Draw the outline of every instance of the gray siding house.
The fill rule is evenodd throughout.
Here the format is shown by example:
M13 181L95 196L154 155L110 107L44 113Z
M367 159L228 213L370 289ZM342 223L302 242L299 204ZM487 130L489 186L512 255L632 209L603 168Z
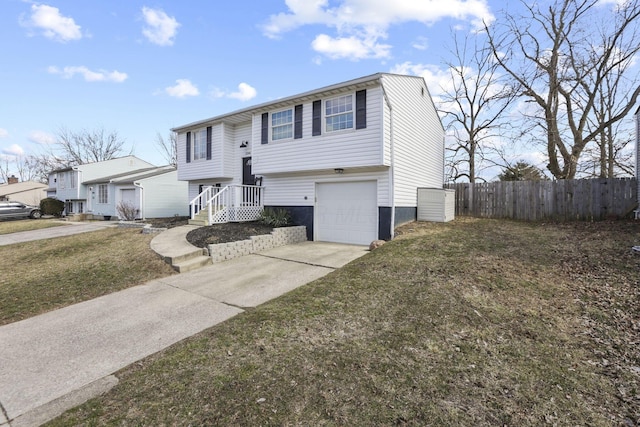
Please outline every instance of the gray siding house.
M392 238L395 226L417 219L417 188L442 188L444 179L444 131L424 79L420 77L379 73L306 92L174 128L178 138L178 179L187 182L192 216L208 207L209 222L221 222L241 218L244 211L254 205L288 209L297 225L306 225L309 239L344 243L369 244L372 240ZM214 206L212 201L229 192L237 196ZM237 207L235 211L220 215L232 205ZM216 221L217 214L226 219ZM257 186L259 191L249 194Z

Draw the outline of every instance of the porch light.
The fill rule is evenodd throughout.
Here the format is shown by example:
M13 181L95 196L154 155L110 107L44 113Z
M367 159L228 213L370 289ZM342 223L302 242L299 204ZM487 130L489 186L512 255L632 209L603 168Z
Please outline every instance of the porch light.
M248 141L242 141L240 147L241 148L246 148L248 144Z
M340 168L335 168L334 171L336 174L342 174L344 173L344 169Z

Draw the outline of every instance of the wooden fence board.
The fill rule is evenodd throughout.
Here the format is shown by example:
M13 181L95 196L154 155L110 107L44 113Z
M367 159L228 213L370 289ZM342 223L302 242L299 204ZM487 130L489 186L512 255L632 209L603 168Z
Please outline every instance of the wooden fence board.
M456 215L492 218L508 218L531 221L550 220L598 220L629 215L632 208L638 203L637 182L636 178L616 178L612 179L565 180L553 181L513 181L482 183L458 183L445 185L445 188L456 189Z

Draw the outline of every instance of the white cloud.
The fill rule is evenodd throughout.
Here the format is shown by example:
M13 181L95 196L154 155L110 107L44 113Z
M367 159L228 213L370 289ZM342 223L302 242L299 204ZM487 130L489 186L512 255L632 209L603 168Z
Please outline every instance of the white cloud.
M330 4L328 0L285 0L289 12L272 15L263 27L264 34L271 38L278 38L283 34L296 28L307 25L323 25L335 29L336 36L318 35L311 46L317 51L331 58L347 58L346 51L358 52L359 58L385 58L389 56L391 46L377 43L379 39L386 39L388 27L408 22L419 22L429 25L447 18L468 22L480 29L483 21L491 23L494 19L486 0L450 0L446 1L386 0L339 0Z
M344 58L354 60L369 58L389 58L391 46L387 44L380 44L376 42L377 38L360 38L356 36L342 37L334 38L324 34L319 34L312 43L312 48L316 51L332 59L340 59Z
M35 28L41 30L43 35L47 38L61 42L67 42L71 40L77 40L82 38L81 28L72 18L61 15L59 9L53 6L32 4L31 9L31 14L29 18L21 22L24 27Z
M428 47L428 39L425 37L419 37L412 43L412 47L418 50L426 50Z
M13 144L7 148L3 148L1 152L5 155L7 156L16 157L22 156L24 153L24 149L18 145L17 144Z
M0 138L7 138L9 136L9 132L6 129L0 128Z
M200 93L197 87L187 79L176 79L176 85L166 88L165 91L167 94L173 97L183 98L189 96L198 96Z
M37 130L29 133L28 138L32 142L43 145L50 145L56 143L56 138L52 135L46 132Z
M439 102L439 97L444 93L451 90L453 87L453 82L450 72L446 69L441 68L435 65L427 64L415 64L411 62L403 62L405 63L395 65L390 72L396 74L405 74L423 77L435 102Z
M51 74L56 74L60 75L64 78L69 79L73 77L77 74L83 76L84 80L90 82L114 82L119 83L123 82L128 78L128 74L117 71L111 71L101 70L93 71L84 66L68 66L61 69L55 66L50 66L47 71Z
M210 93L212 97L217 98L229 98L236 99L242 101L247 101L254 98L257 94L256 89L246 83L243 82L238 85L238 90L235 92L227 92L222 90L218 88L214 88Z
M142 31L144 36L152 43L162 46L169 46L173 45L177 30L181 24L173 17L168 16L162 9L152 9L147 7L143 7L142 10L143 17L146 25Z
M229 95L230 98L237 99L241 101L247 101L255 97L257 93L256 89L247 84L243 82L238 85L238 91L230 94Z

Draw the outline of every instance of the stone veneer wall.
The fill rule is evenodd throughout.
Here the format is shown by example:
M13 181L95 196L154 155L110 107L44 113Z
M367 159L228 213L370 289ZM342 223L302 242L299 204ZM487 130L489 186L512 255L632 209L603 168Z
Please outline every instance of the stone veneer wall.
M208 246L209 253L214 263L232 259L237 257L254 253L280 246L307 241L306 230L306 226L288 227L276 228L268 235L253 236L248 240L216 244Z

